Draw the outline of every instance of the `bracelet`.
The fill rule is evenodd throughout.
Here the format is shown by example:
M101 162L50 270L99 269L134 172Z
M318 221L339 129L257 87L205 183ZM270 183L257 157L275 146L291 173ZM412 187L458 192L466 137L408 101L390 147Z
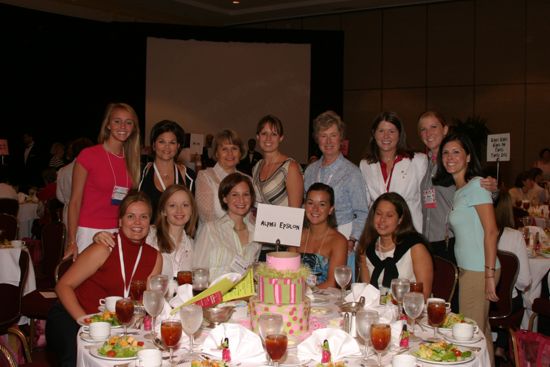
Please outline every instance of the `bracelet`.
M495 278L494 274L493 276L485 276L485 279Z
M486 265L485 264L485 268L489 270L496 271L496 269L488 266Z

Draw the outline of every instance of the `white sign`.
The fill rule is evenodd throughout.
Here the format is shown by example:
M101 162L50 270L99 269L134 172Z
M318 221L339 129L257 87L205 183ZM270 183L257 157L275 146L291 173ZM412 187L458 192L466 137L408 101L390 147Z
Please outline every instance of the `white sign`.
M510 161L510 133L504 133L502 134L494 134L488 135L487 142L487 162L501 161Z
M204 141L204 135L202 134L192 134L194 133L190 134L190 151L192 155L195 154L201 155L202 153Z
M275 244L279 240L281 244L299 247L301 240L301 234L303 229L304 213L304 209L290 207L265 204L258 204L255 228L254 241L259 242L263 242Z

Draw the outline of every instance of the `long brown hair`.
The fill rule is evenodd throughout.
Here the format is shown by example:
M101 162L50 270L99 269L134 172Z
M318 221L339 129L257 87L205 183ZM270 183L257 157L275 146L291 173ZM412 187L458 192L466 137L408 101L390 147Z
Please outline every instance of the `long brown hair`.
M397 212L400 221L393 235L393 240L396 245L397 246L403 236L412 233L417 233L414 227L410 211L408 205L401 195L394 192L389 192L383 194L378 197L369 210L368 217L365 227L360 239L357 251L359 255L364 255L367 247L373 245L378 238L379 235L374 226L374 221L375 213L379 204L383 201L391 203Z
M178 184L175 184L168 187L162 194L159 200L156 216L156 229L157 243L160 253L171 253L175 250L176 245L169 235L169 225L165 211L165 207L168 201L176 192L183 191L188 195L192 211L189 221L185 224L184 229L187 235L194 238L198 217L196 202L192 194L186 186Z
M379 125L384 121L388 122L395 126L399 133L399 137L396 149L396 154L404 156L412 160L414 154L408 147L406 141L406 133L402 122L399 116L394 112L383 112L376 116L371 127L371 137L368 144L366 153L364 157L369 164L380 162L380 151L375 138L375 133Z
M126 167L132 179L132 187L136 188L140 181L140 129L137 114L131 106L125 103L110 103L107 107L104 116L98 138L98 143L101 144L108 140L111 133L109 127L108 127L113 111L119 109L125 110L133 115L134 124L132 132L123 145Z

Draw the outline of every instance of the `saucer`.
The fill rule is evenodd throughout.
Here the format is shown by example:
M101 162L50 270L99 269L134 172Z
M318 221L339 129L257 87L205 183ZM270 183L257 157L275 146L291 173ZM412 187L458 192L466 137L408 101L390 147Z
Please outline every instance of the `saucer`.
M84 332L80 332L79 336L83 341L91 343L102 343L107 340L108 340L110 336L108 336L105 338L101 340L98 340L91 338L90 333L82 331Z
M465 344L465 345L478 343L478 342L482 340L484 338L478 333L474 334L472 338L472 339L464 341L465 340L458 340L453 338L452 334L442 333L441 333L447 341L448 341L454 344Z

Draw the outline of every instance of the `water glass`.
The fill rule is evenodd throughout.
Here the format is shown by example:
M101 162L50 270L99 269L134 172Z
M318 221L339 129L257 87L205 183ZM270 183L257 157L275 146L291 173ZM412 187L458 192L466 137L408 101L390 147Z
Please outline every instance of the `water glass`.
M337 283L341 288L342 291L341 296L341 300L344 301L345 294L345 290L348 284L350 283L352 275L352 270L349 266L345 265L341 265L343 266L337 266L334 271L334 273L335 279Z
M164 305L164 293L160 290L146 290L143 294L143 299L144 307L147 312L152 318L152 328L150 333L145 336L146 338L151 339L155 339L156 336L155 331L155 321L157 316L162 312Z
M402 311L403 297L405 293L409 292L410 288L410 281L405 278L397 278L391 280L391 290L392 296L398 304L399 310L399 315L402 316Z
M180 317L182 321L182 326L185 333L189 338L189 352L190 356L193 352L194 335L200 327L202 323L203 319L203 312L202 307L195 304L184 306L180 309Z
M209 282L209 270L205 268L197 268L193 269L192 277L193 295L195 296L203 291L208 288Z
M162 292L163 296L165 296L168 289L169 277L166 275L162 274L158 274L150 277L148 282L148 286L150 290L157 290Z
M281 334L283 329L283 319L281 314L271 313L265 313L260 315L259 320L259 332L263 342L265 342L267 335L276 334ZM267 361L270 363L271 365L271 361ZM269 360L269 353L268 358Z
M279 362L285 354L287 349L288 341L286 334L268 334L265 339L266 350L269 356L274 363L274 367L279 367Z
M414 292L407 292L403 297L403 305L406 315L410 318L411 322L410 335L411 333L411 341L417 341L420 339L414 335L415 319L419 317L422 313L424 305L424 297L422 293Z
M356 329L359 335L364 341L364 351L365 359L369 358L368 357L370 340L370 333L371 325L379 322L379 315L377 311L367 310L359 310L356 315Z

